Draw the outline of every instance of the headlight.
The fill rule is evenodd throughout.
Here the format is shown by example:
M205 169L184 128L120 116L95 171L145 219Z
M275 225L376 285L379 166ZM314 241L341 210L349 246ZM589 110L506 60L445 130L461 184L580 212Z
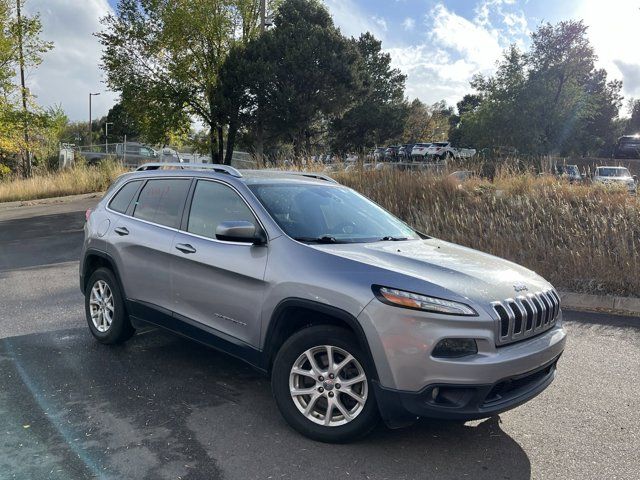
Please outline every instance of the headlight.
M377 298L384 303L395 306L418 310L445 314L467 316L477 316L477 312L467 305L461 303L443 299L385 287L377 286L373 286L373 291Z

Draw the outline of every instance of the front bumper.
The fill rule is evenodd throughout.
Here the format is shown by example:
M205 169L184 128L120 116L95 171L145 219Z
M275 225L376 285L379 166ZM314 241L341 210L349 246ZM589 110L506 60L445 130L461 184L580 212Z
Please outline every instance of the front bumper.
M520 375L504 378L493 384L470 385L448 384L439 384L429 385L419 392L408 392L384 388L377 382L373 382L377 402L384 421L392 428L402 426L412 422L418 417L435 418L449 420L471 420L489 417L514 408L532 399L549 386L555 377L559 356L550 362L529 372Z
M396 418L413 419L417 416L462 419L484 418L520 405L544 390L554 379L557 362L564 350L566 338L561 311L554 326L536 336L502 346L496 346L497 320L482 311L478 317L456 317L402 309L372 301L358 317L370 347L376 368L377 378L374 386L382 416L388 424L394 424ZM444 338L472 338L476 340L479 353L458 358L437 358L432 355L433 348Z

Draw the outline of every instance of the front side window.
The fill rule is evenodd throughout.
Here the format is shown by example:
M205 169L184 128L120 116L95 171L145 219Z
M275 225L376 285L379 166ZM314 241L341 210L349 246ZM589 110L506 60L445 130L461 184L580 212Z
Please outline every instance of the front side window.
M231 188L218 182L199 180L194 192L190 210L187 231L191 233L209 238L216 238L215 232L218 225L223 222L232 221L247 221L253 224L258 228L257 222L252 212L239 195Z
M147 182L140 193L134 209L133 216L137 218L173 228L179 228L183 208L190 184L190 179L154 179Z
M397 239L419 239L419 235L404 223L363 196L346 187L319 185L281 184L271 185L253 184L250 188L276 222L290 237L303 241L324 241L328 239L333 243L350 243Z
M116 193L109 204L109 208L119 213L125 213L127 210L130 203L142 182L141 180L137 181L133 181L126 184Z

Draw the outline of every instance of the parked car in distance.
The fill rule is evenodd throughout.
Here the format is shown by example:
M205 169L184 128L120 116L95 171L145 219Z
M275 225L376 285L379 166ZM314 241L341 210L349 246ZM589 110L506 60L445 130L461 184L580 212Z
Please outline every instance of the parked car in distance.
M431 145L431 143L416 143L413 147L411 154L412 159L417 160L424 160L427 150Z
M401 147L402 146L396 145L392 145L387 147L385 151L384 160L391 161L398 161L399 151Z
M635 135L629 135L620 137L617 142L614 151L614 158L640 158L640 133Z
M476 153L476 149L458 148L454 148L450 142L435 142L427 149L426 154L428 156L440 160L444 160L448 158L468 158L473 157Z
M376 161L380 161L384 159L386 150L386 147L376 147L373 152L372 155L371 160Z
M400 148L398 152L398 156L401 161L408 161L412 159L412 150L414 145L412 144L405 144L400 147Z
M567 180L571 183L580 182L584 180L581 174L577 165L557 165L553 168L553 172L557 177L562 178Z
M513 408L540 394L552 382L566 341L559 296L552 286L534 272L508 261L421 234L357 192L314 172L240 171L228 166L156 163L119 177L92 211L87 211L79 272L88 328L98 342L112 344L127 341L137 329L149 325L164 328L236 356L269 375L276 404L286 421L299 432L318 441L344 442L367 434L381 418L392 427L404 426L419 417L463 420L485 418Z
M637 178L631 174L626 167L614 166L600 166L596 168L593 178L593 183L612 186L625 186L629 192L635 193L637 190Z

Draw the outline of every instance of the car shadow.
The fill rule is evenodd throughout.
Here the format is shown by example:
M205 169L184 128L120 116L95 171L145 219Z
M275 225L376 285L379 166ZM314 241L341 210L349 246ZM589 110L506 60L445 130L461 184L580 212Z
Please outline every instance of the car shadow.
M5 434L0 442L0 466L20 478L166 478L202 479L306 478L420 479L425 478L526 479L531 477L531 465L526 452L502 428L498 417L467 424L421 420L408 428L391 430L380 424L368 437L348 445L328 445L308 440L290 429L279 414L272 398L268 379L242 362L185 339L157 330L143 332L121 346L107 346L96 343L85 328L81 328L0 339L0 428Z

